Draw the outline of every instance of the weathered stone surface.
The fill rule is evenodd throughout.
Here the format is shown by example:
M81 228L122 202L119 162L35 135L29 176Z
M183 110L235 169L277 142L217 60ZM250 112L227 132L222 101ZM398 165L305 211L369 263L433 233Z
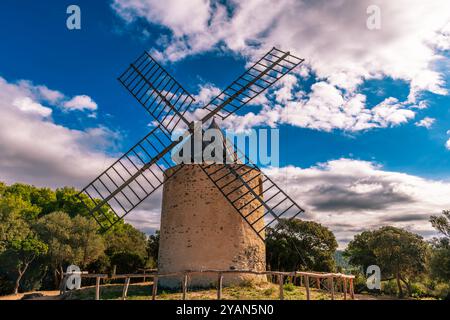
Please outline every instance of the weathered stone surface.
M186 165L164 184L161 220L161 231L158 267L160 273L178 272L187 270L212 269L230 270L241 269L260 271L265 271L265 245L252 229L215 186L197 164ZM250 281L260 282L266 280L263 276L236 274L229 274L224 276L224 285L235 284ZM189 286L196 287L205 287L210 286L217 282L217 275L209 274L204 274L200 276L194 276L190 279ZM160 278L159 285L163 287L179 287L181 282L180 278ZM251 215L251 221L255 221L264 214L263 206ZM255 178L251 183L252 187L259 191L262 187L261 178ZM238 207L253 199L249 194L235 203ZM260 204L255 200L251 205L246 206L244 214L251 211ZM263 227L263 218L254 225L257 230ZM254 170L251 176L260 175L260 171ZM249 167L241 167L239 172L247 171ZM247 189L243 187L238 194L246 193Z

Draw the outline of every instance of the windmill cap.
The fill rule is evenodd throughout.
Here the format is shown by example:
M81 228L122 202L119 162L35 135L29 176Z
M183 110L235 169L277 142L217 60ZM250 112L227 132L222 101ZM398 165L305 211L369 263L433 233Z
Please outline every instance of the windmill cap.
M221 129L215 120L215 118L213 118L209 127L207 128L210 129L216 129L221 130Z

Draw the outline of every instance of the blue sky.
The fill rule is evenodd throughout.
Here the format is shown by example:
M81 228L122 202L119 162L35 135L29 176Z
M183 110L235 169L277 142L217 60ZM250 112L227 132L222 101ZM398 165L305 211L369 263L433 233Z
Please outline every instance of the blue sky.
M67 168L49 164L43 148L31 156L8 140L6 130L16 130L13 122L0 133L0 145L11 158L0 157L0 179L10 183L17 181L54 186L72 184L81 187L97 172L149 131L149 117L115 78L144 50L154 53L177 80L194 96L203 93L208 98L216 88L223 88L244 70L247 63L275 44L306 59L304 68L291 78L292 86L287 81L269 93L265 104L243 111L231 122L238 128L245 120L245 113L251 111L261 116L262 121L250 120L250 127L267 127L270 116L263 109L279 110L274 126L280 129L281 167L294 167L297 181L289 181L285 175L278 173L282 183L289 188L314 172L323 185L314 184L296 195L298 203L306 203L315 213L313 217L329 225L334 221L350 221L348 214L372 215L379 211L399 210L400 214L436 213L443 203L429 204L414 198L415 208L393 201L393 208L351 208L335 217L313 201L316 197L313 191L331 183L330 176L351 174L351 169L360 166L370 179L393 180L388 184L394 198L404 185L414 189L414 197L423 189L441 182L440 197L445 197L450 180L450 149L445 146L450 137L450 96L445 91L449 89L449 15L436 9L447 2L431 1L428 7L418 3L401 12L388 2L380 1L381 13L386 12L381 31L368 31L365 25L350 21L367 19L364 3L350 9L346 4L331 10L325 5L300 1L295 5L286 0L274 5L274 11L261 21L248 13L263 14L264 0L253 9L256 1L246 4L197 0L189 5L173 0L162 6L146 0L142 6L132 0L98 1L41 1L37 2L4 0L0 6L0 76L8 94L5 101L17 105L18 97L29 97L41 107L51 109L51 116L28 116L37 130L41 125L63 131L64 138L53 142L67 148L73 141L73 159L67 160L70 155L53 161L81 161L88 159L94 165L82 164L87 172L74 174ZM81 9L82 30L66 29L66 7L76 3ZM407 221L404 226L427 235L432 234L424 219ZM362 129L349 123L363 113L370 114L369 127ZM64 95L50 101L39 91L40 85ZM157 228L157 199L150 207L156 218L145 225L148 230ZM364 175L353 181L339 180L343 191L357 185ZM344 111L358 101L363 108L350 116ZM345 124L337 123L320 106L343 117ZM348 232L341 230L343 243L358 228L352 224ZM75 103L67 103L78 96L88 96L91 103ZM30 128L20 139L20 143L35 139ZM276 101L276 91L284 88L290 93ZM304 18L304 25L289 15L296 11ZM422 12L427 12L432 18L415 23ZM354 19L343 21L337 17L340 10ZM428 127L417 125L425 118L433 119ZM400 110L391 117L384 112L393 109ZM320 12L321 22L314 22L315 12ZM379 114L370 111L384 103ZM223 13L225 3L231 12ZM17 159L17 165L11 165L11 159ZM406 25L399 27L396 18ZM419 34L419 30L426 30L430 33ZM370 224L379 224L379 217ZM307 115L301 110L312 110Z

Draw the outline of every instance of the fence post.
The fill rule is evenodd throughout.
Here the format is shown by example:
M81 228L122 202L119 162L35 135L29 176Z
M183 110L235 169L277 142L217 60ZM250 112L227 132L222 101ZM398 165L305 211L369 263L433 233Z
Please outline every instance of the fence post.
M284 300L284 286L283 288L284 282L284 278L282 274L280 274L278 275L279 287L279 296L280 300Z
M334 300L334 276L330 276L332 277L329 277L331 296L331 300Z
M309 276L307 275L305 275L305 281L306 295L306 299L309 300L310 300L309 282Z
M157 289L158 281L158 277L156 276L154 276L153 279L152 296L152 300L155 300L156 299Z
M125 300L127 296L128 288L130 283L130 279L129 277L125 279L125 281L123 289L122 300Z
M345 276L343 279L343 286L344 300L348 299L347 298L347 279Z
M317 289L320 289L320 279L318 276L316 279L316 285Z
M354 300L354 285L353 280L355 279L351 278L350 279L350 291L351 299Z
M97 276L96 279L96 285L95 296L95 300L100 300L100 277Z
M182 300L186 300L187 290L188 274L186 273L184 273L182 283Z
M223 275L224 274L220 273L218 275L218 282L217 295L217 299L220 300L222 299L222 293L223 279Z

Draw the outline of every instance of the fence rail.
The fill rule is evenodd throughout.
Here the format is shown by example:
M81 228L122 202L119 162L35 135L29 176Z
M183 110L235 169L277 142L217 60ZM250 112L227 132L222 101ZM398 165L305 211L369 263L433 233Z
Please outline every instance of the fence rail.
M242 274L265 275L270 276L271 281L279 284L279 299L284 300L284 285L286 282L295 284L296 283L305 287L306 295L306 300L311 300L311 282L318 290L325 290L329 292L331 300L335 300L335 292L342 292L345 301L349 297L354 300L354 275L349 275L338 273L329 273L313 272L295 271L291 272L271 271L235 270L187 270L182 272L158 273L157 270L136 274L122 274L116 275L79 273L80 278L96 278L95 293L95 300L100 300L100 294L101 280L106 280L125 279L123 288L122 299L126 299L131 279L140 278L152 278L153 282L152 291L152 300L156 300L157 294L158 279L166 277L180 277L182 292L182 300L187 299L188 279L191 274L213 273L217 274L217 299L222 299L223 279L224 275L238 273ZM65 289L65 282L70 273L64 273L65 278L63 282L63 286ZM66 291L62 288L61 293Z

